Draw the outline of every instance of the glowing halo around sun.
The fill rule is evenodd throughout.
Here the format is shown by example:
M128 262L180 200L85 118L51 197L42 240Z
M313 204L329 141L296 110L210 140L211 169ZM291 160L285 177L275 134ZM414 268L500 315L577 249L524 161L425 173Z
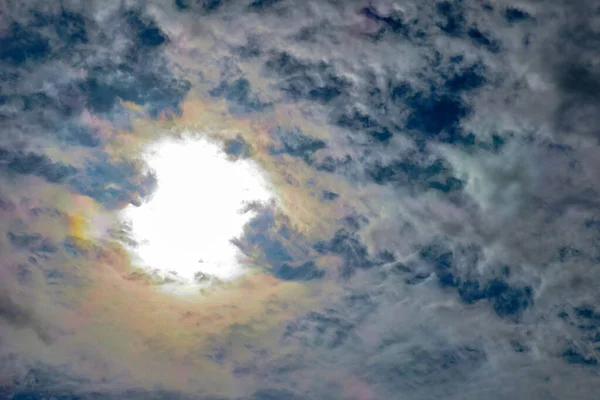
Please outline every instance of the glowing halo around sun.
M242 234L244 225L255 215L247 206L256 202L265 203L275 198L257 164L247 159L230 160L220 146L203 138L188 136L183 138L162 140L149 145L143 157L149 167L156 174L157 184L155 193L140 206L129 205L122 212L122 217L129 227L131 238L136 244L131 248L136 266L143 268L180 283L194 285L213 280L226 281L241 276L245 270L242 260L243 254L231 241Z

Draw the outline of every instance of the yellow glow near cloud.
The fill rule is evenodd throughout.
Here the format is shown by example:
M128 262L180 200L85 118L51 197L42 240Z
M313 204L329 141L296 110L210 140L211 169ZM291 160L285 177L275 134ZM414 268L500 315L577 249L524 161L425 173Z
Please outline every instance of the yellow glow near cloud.
M125 208L121 215L130 225L133 238L139 245L134 249L139 266L159 271L166 277L178 277L192 283L198 272L223 280L233 279L243 273L240 251L230 241L242 233L243 227L253 216L253 211L243 211L244 207L253 202L266 202L274 198L258 166L250 160L230 161L218 145L202 138L185 135L183 139L166 139L149 145L144 157L150 168L155 171L158 183L156 192L147 202L138 207L132 205Z

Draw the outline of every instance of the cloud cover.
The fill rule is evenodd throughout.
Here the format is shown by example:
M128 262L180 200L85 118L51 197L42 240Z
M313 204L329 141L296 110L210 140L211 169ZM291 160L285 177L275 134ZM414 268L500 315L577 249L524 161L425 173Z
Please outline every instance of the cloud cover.
M0 2L0 220L0 395L10 398L55 398L358 399L513 399L585 399L597 389L600 357L600 302L596 288L598 281L598 116L600 8L591 1L424 1L181 1L167 2ZM154 278L133 268L122 243L128 236L116 212L149 196L157 183L140 158L147 142L192 131L221 142L232 157L252 157L265 169L282 202L262 207L236 243L247 255L256 273L187 300L159 292Z

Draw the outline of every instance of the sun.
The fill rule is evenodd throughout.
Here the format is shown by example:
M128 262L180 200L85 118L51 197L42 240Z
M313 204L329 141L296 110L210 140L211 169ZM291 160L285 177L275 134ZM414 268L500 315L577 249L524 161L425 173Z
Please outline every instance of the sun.
M177 139L169 138L154 143L149 146L143 156L150 169L154 171L157 179L157 187L153 196L139 206L130 205L123 210L122 217L129 226L134 245L131 249L134 255L134 262L137 266L180 282L198 284L214 279L224 281L236 278L245 272L242 252L230 241L242 234L244 225L255 215L248 205L258 202L263 203L275 199L266 179L259 166L249 159L231 160L218 144L203 138L188 135Z

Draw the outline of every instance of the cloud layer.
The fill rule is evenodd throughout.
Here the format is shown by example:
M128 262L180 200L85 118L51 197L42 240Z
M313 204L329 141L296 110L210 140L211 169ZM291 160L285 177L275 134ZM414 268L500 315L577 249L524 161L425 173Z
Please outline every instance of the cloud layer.
M108 399L112 398L299 399L586 399L599 387L600 339L598 179L599 53L600 8L591 1L374 1L204 0L97 2L0 2L0 264L0 395L9 398ZM247 256L252 274L185 299L159 291L161 281L133 267L125 245L130 235L117 216L126 205L143 203L156 189L156 178L141 156L150 142L191 132L219 142L232 159L251 158L261 166L278 194L279 203L254 205L257 215L234 242Z

